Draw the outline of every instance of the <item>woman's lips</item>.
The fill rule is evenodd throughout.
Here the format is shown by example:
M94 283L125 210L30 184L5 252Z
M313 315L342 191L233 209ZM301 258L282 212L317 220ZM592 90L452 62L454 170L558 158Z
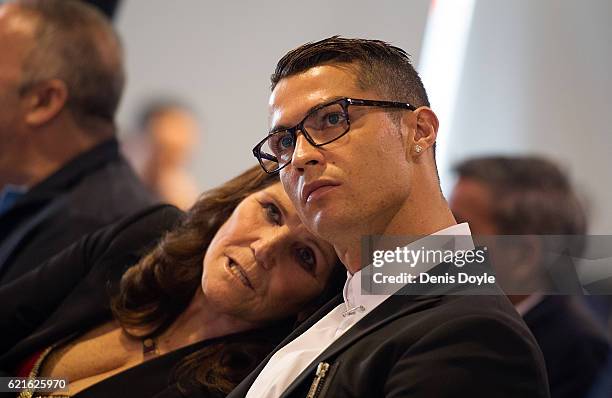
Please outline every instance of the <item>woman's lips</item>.
M246 287L250 289L255 290L254 289L246 274L245 270L241 266L236 263L229 257L229 262L227 267L229 272L234 276Z

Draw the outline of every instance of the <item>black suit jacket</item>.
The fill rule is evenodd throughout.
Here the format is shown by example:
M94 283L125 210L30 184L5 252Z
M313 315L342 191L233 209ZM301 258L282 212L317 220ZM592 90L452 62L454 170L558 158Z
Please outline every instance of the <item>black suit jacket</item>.
M532 398L549 396L545 368L541 353L533 337L508 300L495 288L498 295L392 296L363 318L330 346L297 377L281 397L305 397L314 381L318 363L327 362L330 367L317 397L389 397L430 398L459 397ZM282 343L277 350L306 330L343 301L339 295L307 321ZM252 384L273 353L227 397L244 397Z
M116 139L111 139L78 156L52 175L33 187L10 208L0 216L0 287L31 270L74 242L81 237L155 203L155 199L138 179L119 151Z
M587 397L593 385L597 383L598 379L604 376L608 362L611 358L610 343L603 329L592 317L579 297L567 296L546 296L541 302L524 315L524 320L534 335L542 350L547 368L552 398L580 398Z
M2 335L0 342L0 370L10 373L19 361L77 331L86 330L110 318L109 296L126 269L137 262L159 239L162 235L178 222L183 212L170 205L158 205L140 212L83 238L42 265L10 283L0 288L0 328Z
M0 289L0 328L3 332L0 354L0 375L6 376L13 375L15 367L21 360L67 336L87 330L112 318L109 306L111 292L114 291L121 276L128 267L134 264L155 245L162 235L176 225L182 215L181 211L170 205L158 205L142 211L83 238L44 264ZM155 397L177 397L182 396L176 384L168 383L169 374L173 368L184 356L215 341L197 343L144 363L94 385L75 396L82 397L132 396ZM3 394L8 397L15 394Z

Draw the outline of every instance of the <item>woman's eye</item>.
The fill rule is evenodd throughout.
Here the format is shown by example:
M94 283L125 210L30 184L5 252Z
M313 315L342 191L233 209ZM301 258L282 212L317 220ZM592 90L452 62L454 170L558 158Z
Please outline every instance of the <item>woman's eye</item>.
M316 265L316 256L314 252L310 247L305 247L297 249L296 255L299 262L306 270L313 273Z
M279 225L282 223L282 214L278 207L275 205L271 203L262 204L265 211L266 216L270 222Z

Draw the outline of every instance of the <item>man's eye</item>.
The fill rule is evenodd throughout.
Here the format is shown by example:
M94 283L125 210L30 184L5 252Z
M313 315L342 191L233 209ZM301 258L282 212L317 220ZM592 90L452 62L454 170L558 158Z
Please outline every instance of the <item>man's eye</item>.
M295 146L294 137L289 133L287 132L283 134L278 134L274 135L270 142L270 146L272 151L276 156L280 156L290 150Z
M309 272L314 272L316 265L316 256L314 252L311 248L307 247L303 247L296 250L296 256L300 264Z
M341 122L342 118L342 115L339 113L331 113L327 115L326 116L326 122L330 125L335 125Z
M279 146L281 150L285 150L286 149L291 148L294 146L294 142L293 137L289 134L285 134L279 141Z
M271 203L267 203L262 205L265 211L266 216L270 222L275 223L273 224L280 225L282 222L282 214L278 207L275 205Z
M321 129L332 128L339 126L343 126L345 124L346 118L343 112L331 112L326 114L325 114L321 120L320 127Z

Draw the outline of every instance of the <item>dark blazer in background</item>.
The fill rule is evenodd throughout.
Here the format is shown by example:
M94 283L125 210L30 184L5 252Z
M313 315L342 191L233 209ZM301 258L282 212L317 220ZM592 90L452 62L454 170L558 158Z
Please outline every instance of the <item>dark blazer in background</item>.
M514 308L495 286L498 295L451 295L439 296L427 295L417 296L395 295L386 300L334 342L300 374L281 397L305 397L314 381L316 368L321 361L331 365L317 398L380 397L433 398L463 397L478 398L549 398L544 360L535 340ZM298 336L343 301L339 295L310 318L276 348L277 350ZM273 353L227 397L233 398L244 397L257 377Z
M603 329L591 315L579 297L569 296L546 296L543 300L524 315L524 320L534 335L542 350L547 368L552 398L583 398L587 397L592 388L604 374L608 362L611 358L610 343ZM612 391L606 396L612 398Z
M155 203L155 199L139 180L119 151L117 140L113 138L78 156L53 174L32 188L9 209L0 215L0 286L12 281L41 264L81 237Z

